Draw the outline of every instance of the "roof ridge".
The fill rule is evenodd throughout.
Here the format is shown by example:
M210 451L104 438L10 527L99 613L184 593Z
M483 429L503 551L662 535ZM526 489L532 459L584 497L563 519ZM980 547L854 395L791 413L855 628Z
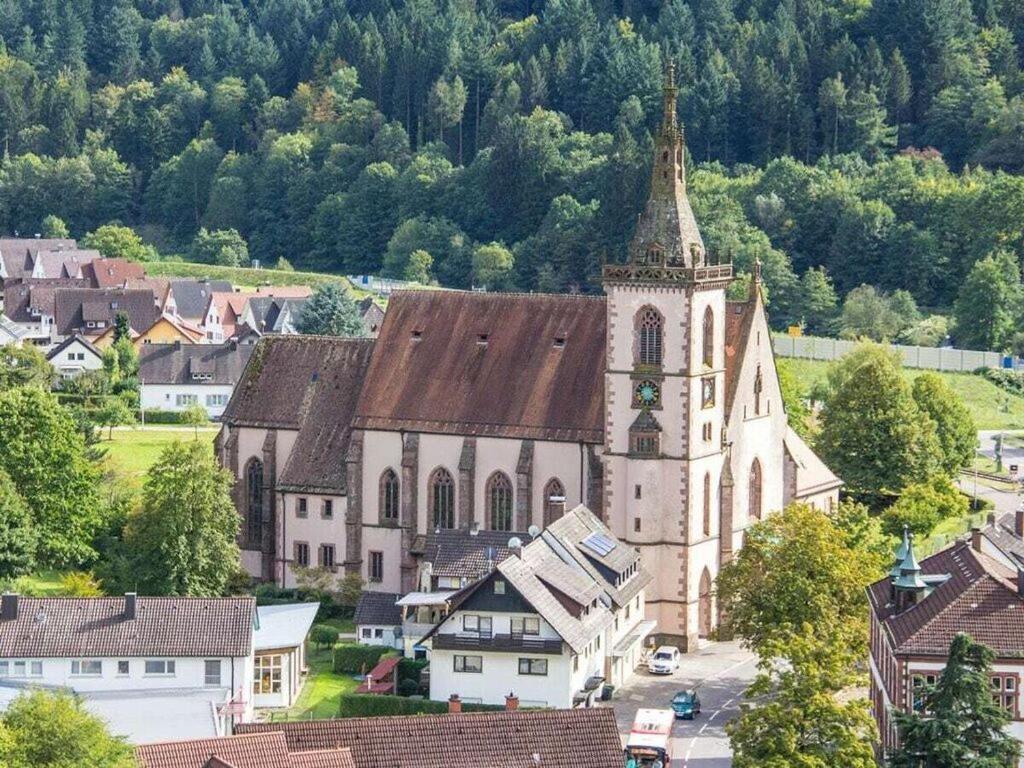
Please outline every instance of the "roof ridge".
M144 749L167 745L189 744L199 742L231 740L243 739L249 737L263 737L279 735L285 737L284 732L270 729L258 730L240 733L234 733L221 736L211 736L195 738L176 739L145 743L137 746Z
M594 301L606 301L606 296L598 294L564 293L530 292L505 292L477 291L462 289L446 289L442 290L417 288L419 289L399 289L392 292L391 297L418 295L431 296L460 295L479 297L502 298L535 298L565 300L578 300L582 299Z

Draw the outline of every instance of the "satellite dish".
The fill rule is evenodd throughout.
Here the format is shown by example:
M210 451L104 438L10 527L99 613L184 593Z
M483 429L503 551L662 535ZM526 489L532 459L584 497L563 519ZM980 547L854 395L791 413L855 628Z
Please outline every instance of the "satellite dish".
M535 524L529 526L528 531L529 535L534 539L541 533L540 527Z
M520 549L522 546L522 540L518 537L512 537L508 542L508 549Z

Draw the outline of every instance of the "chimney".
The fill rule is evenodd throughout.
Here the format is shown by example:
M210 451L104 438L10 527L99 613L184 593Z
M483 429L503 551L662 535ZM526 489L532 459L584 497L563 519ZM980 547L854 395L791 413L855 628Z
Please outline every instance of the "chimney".
M1024 504L1020 508L1019 506L1015 512L1014 532L1019 537L1024 538Z
M976 527L972 527L970 532L971 534L971 548L977 552L981 552L982 548L982 539L981 530Z
M133 620L136 618L137 598L137 593L133 592L125 593L124 618L128 620Z
M519 698L513 693L515 692L510 692L505 698L505 707L506 711L516 711L519 707Z
M448 710L449 714L458 714L462 712L462 703L458 694L453 693L448 700Z
M5 620L13 620L18 618L18 602L19 598L17 594L5 593L0 598L0 619Z

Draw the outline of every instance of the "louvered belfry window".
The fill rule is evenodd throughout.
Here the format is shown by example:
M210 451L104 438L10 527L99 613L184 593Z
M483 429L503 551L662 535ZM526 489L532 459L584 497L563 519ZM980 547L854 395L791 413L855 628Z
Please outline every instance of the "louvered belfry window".
M637 319L638 343L638 364L646 366L661 366L663 350L663 322L660 314L654 308L648 307L640 311Z

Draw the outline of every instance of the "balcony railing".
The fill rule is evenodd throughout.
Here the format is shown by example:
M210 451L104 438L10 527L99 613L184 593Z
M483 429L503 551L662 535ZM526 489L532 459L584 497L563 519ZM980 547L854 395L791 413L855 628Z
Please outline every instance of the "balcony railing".
M563 642L556 639L546 639L518 634L461 633L459 634L437 634L432 637L433 649L450 650L484 650L514 652L527 652L554 655L561 655Z

